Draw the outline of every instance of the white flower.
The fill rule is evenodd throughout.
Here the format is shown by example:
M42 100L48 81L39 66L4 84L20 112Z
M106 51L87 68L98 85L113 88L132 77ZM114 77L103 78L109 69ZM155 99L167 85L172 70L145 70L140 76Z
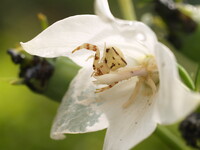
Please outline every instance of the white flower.
M181 82L177 70L176 60L170 50L158 41L153 31L144 24L136 21L127 21L116 19L112 16L106 0L96 0L96 12L99 16L93 15L83 15L73 16L57 22L45 30L29 42L21 44L26 51L32 54L47 57L65 56L70 58L82 68L72 82L68 91L63 99L52 129L51 137L56 139L63 138L63 133L82 133L100 130L108 127L105 140L104 150L126 150L131 148L150 135L155 129L158 124L171 124L181 119L191 112L199 103L200 96L186 88ZM90 58L91 54L94 58Z

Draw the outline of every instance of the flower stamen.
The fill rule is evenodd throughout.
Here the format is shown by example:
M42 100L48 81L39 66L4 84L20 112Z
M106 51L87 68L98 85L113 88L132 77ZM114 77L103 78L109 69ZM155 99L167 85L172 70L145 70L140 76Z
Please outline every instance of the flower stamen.
M123 108L127 108L133 103L136 98L143 83L144 82L142 78L141 79L140 78L138 82L137 82L132 94L129 99L130 100L126 101L123 105Z
M117 48L112 46L113 47L106 47L105 45L103 56L100 60L100 52L99 48L95 45L94 45L86 43L79 46L74 50L71 52L73 53L78 50L84 49L93 51L95 52L93 64L93 68L94 72L93 71L92 75L96 80L92 82L98 85L106 84L108 86L106 86L102 88L96 89L95 93L99 93L109 89L111 88L120 82L124 80L127 80L133 77L137 77L139 79L138 80L130 97L123 105L123 108L128 108L134 101L140 92L141 89L143 85L147 85L148 87L146 87L142 88L146 91L149 91L149 87L151 89L151 94L146 94L143 96L149 96L154 97L156 93L157 89L157 84L159 80L158 77L158 70L154 56L150 55L145 56L145 58L140 62L139 62L137 66L131 67L127 67L127 63L122 52Z

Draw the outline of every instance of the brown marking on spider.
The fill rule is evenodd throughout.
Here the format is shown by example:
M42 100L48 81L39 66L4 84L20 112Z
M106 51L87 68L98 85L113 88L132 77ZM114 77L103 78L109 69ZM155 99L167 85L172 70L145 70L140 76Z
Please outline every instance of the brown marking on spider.
M93 65L93 70L97 69L96 68L94 64Z
M108 52L106 53L104 53L104 57L102 57L108 61L106 63L107 65L110 70L110 71L114 71L118 69L126 66L127 64L125 60L122 52L116 47L108 47L106 51ZM121 65L118 65L119 64Z
M111 88L119 82L115 82L117 83L114 83L105 87L98 89L96 89L95 93L99 93L109 89Z
M88 44L86 45L87 49L90 49L90 45ZM93 50L94 50L94 49L93 48Z
M95 55L95 60L99 60L99 57Z
M111 64L110 69L112 69L115 65L113 62L112 65Z
M88 44L90 43L85 43L79 46L71 52L74 53L76 51L80 50L81 49L85 49L95 51L95 52L98 51L98 47L96 45Z
M107 59L105 57L104 62L107 63Z
M119 68L126 66L127 64L122 53L118 48L110 47L106 47L103 54L103 56L100 60L100 52L99 48L95 45L89 44L90 43L85 43L79 46L71 52L73 53L79 50L84 49L92 51L96 52L95 53L93 64L93 67L94 71L92 75L97 76L99 76L103 74L107 74L111 71L114 71L118 69Z
M93 50L96 51L97 51L97 46L94 45L94 46Z
M108 53L110 49L108 47L106 50L106 53Z
M119 55L119 54L115 49L113 46L112 48L117 55Z
M122 57L121 59L126 65L127 63Z

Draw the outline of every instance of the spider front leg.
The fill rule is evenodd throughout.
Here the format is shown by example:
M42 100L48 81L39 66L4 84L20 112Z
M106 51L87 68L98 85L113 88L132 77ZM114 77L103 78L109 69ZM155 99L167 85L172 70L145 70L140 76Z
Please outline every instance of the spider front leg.
M99 67L100 53L99 49L96 45L88 44L90 43L85 43L79 46L71 52L73 53L79 50L84 49L92 51L96 52L95 53L93 64L93 70L96 71L97 71L98 66Z
M100 62L100 52L99 48L95 45L89 44L90 43L85 43L79 46L71 52L73 53L79 50L84 49L92 51L96 52L95 53L93 64L93 68L94 72L93 71L92 76L98 76L108 73L110 71L106 63L106 60L101 60ZM90 56L89 58L91 58Z
M145 83L151 88L152 92L152 97L156 94L157 88L156 84L155 83L152 78L148 77L146 81L145 79Z
M95 93L99 93L109 89L116 85L118 82L114 82L116 83L113 83L105 87L98 89L96 89Z
M126 101L123 105L123 107L124 109L129 107L134 101L138 95L140 91L142 85L144 81L144 79L143 78L139 78L139 79L136 84L135 86L132 94L128 100L129 101Z

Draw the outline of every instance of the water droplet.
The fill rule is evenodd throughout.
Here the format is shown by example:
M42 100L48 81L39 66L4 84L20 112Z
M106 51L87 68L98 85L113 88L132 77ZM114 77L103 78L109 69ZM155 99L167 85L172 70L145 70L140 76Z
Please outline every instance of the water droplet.
M136 36L137 40L144 41L146 40L146 38L144 34L142 33L137 33Z

